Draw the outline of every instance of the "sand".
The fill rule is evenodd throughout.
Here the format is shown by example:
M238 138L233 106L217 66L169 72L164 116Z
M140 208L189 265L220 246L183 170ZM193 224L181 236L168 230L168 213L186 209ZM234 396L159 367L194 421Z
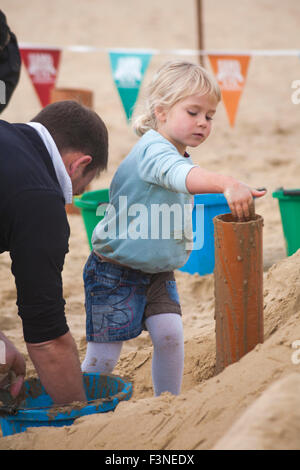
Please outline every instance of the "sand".
M224 107L220 105L211 138L192 153L193 160L208 169L232 175L256 187L267 186L268 195L256 203L256 210L264 219L264 342L216 376L215 369L214 275L201 276L175 272L182 306L185 337L185 368L181 395L176 397L166 393L157 398L153 397L151 374L152 345L147 333L125 344L115 373L130 378L134 385L134 394L129 402L120 403L114 412L79 418L72 427L30 429L24 433L0 439L0 449L299 449L300 367L291 344L300 339L300 251L287 259L277 200L272 198L272 193L278 186L299 187L300 162L299 158L298 127L300 107L291 102L291 82L300 78L298 57L257 57L251 59L245 90L242 96L234 129L229 126ZM35 0L20 3L16 0L2 0L1 6L20 41L66 46L76 44L104 47L149 47L164 50L197 47L195 1L182 2L178 0L127 1L117 0L88 1L54 0L49 4ZM293 49L298 47L300 6L296 0L288 0L283 4L277 0L226 1L213 0L204 2L205 34L205 47L209 49ZM92 190L108 187L114 172L136 139L126 119L111 77L108 58L105 52L83 54L64 51L57 86L87 88L94 91L94 107L107 124L110 135L110 159L108 171L92 184ZM67 318L82 360L86 351L84 301L82 271L89 249L81 215L68 215L71 229L70 248L63 275ZM0 256L0 328L18 347L26 358L28 376L34 376L34 368L28 357L22 335L21 323L17 314L15 284L10 272L10 256L6 253ZM40 106L24 68L20 82L10 104L0 118L13 122L25 122L40 110ZM165 60L176 56L161 54L153 57L144 81L145 85L154 70Z

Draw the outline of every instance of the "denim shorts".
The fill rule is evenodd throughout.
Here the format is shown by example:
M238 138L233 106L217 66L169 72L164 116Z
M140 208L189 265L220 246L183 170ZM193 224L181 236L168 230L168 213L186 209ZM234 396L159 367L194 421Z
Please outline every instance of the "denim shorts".
M129 340L139 335L145 328L144 323L148 316L164 313L173 313L181 315L181 309L173 271L154 274L149 274L144 272L101 260L93 251L85 264L83 276L85 291L86 323L86 335L87 341L100 342L109 342Z

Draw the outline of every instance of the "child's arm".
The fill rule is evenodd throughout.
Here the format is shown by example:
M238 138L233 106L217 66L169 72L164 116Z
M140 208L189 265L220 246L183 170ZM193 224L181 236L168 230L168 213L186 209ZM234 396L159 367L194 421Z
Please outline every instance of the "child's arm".
M191 169L186 178L186 187L191 194L208 193L224 193L233 216L238 218L239 220L248 219L253 212L253 197L260 197L266 194L266 190L261 191L250 188L249 186L231 177L208 171L199 167L195 167Z

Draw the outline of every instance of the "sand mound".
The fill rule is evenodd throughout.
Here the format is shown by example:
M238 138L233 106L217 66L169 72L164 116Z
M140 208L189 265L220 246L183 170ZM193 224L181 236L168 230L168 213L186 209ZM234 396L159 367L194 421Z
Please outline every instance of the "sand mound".
M214 447L214 450L300 450L300 375L295 373L288 376L272 384L249 408L225 435Z
M119 374L129 376L134 383L135 393L130 402L122 402L114 412L79 418L71 428L32 428L25 433L0 440L0 449L189 449L231 448L264 449L299 448L297 413L293 412L299 404L300 377L296 373L299 366L293 363L291 345L300 335L300 309L296 312L295 301L291 300L288 314L283 319L280 299L285 299L291 288L290 283L283 284L283 288L275 291L271 310L266 318L266 326L277 324L277 331L269 335L264 344L259 345L238 362L228 367L220 374L214 376L215 343L213 331L201 337L195 337L186 343L186 362L188 366L185 371L183 392L178 398L166 393L156 399L151 396L151 346L122 354L118 369ZM299 266L300 252L274 266L267 275L266 292L274 284L286 278L287 272L292 273L295 265ZM240 433L241 426L246 430Z
M215 370L214 275L200 277L177 271L176 275L183 313L185 341L185 364L182 393L178 398L167 394L153 399L151 372L152 345L147 333L125 344L115 373L129 378L135 384L132 400L120 404L113 413L94 415L78 419L73 426L62 428L32 428L22 434L0 439L0 449L181 449L252 448L262 449L299 448L298 403L300 365L292 361L292 343L300 339L300 251L287 259L278 204L271 194L279 186L299 188L299 107L291 102L292 82L299 77L299 58L291 56L252 56L246 82L239 105L235 127L230 128L223 103L214 118L212 135L204 144L190 151L194 162L210 170L231 175L255 187L265 186L269 190L265 198L256 201L256 210L264 219L264 296L265 342L217 376ZM195 1L169 0L140 1L108 0L53 0L47 4L38 0L2 0L1 6L20 41L62 46L77 45L92 45L100 48L121 47L157 48L165 52L153 56L143 83L148 83L153 73L165 60L179 57L167 51L177 49L192 49L197 47ZM257 49L294 49L299 41L300 4L295 0L286 0L283 9L281 3L268 0L253 0L248 2L215 0L204 2L204 18L205 48L242 50ZM94 92L94 108L108 125L110 140L109 170L93 183L91 189L107 188L116 169L137 139L126 122L125 115L112 79L107 52L77 53L63 49L57 87L84 88ZM84 225L81 216L69 215L71 231L70 248L63 273L67 320L78 347L80 358L84 358L86 349L84 299L82 271L89 253ZM28 378L35 373L24 344L20 319L17 315L15 284L10 272L10 257L7 253L0 256L0 327L26 357ZM28 122L41 108L27 74L23 67L19 85L8 107L0 118L13 122ZM180 57L196 62L197 55Z
M293 256L280 262L272 267L270 269L265 279L264 297L265 307L265 337L267 337L283 324L284 324L289 317L298 311L300 311L300 249Z

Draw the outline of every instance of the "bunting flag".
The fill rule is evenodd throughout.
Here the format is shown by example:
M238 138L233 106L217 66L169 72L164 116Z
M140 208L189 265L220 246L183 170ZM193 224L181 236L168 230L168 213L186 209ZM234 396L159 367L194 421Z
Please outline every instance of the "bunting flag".
M42 45L23 43L18 43L23 63L27 70L39 99L43 107L51 102L51 91L55 86L58 73L61 51L68 51L81 53L98 52L108 53L114 81L125 111L127 122L131 119L138 96L140 87L150 61L153 55L200 56L205 56L209 58L210 63L221 89L223 101L230 124L233 128L241 95L245 84L250 58L254 56L262 57L266 56L271 57L281 56L286 57L300 57L300 49L256 50L210 50L176 49L172 50L116 48L112 49L101 47L77 45L52 47ZM3 90L0 82L0 102L3 97Z
M30 78L43 108L50 103L50 94L51 90L55 85L60 61L61 49L56 49L32 47L22 47L20 50L22 60L28 72Z
M132 116L139 92L142 81L152 56L152 53L129 53L131 52L110 51L109 55L113 78L125 111L127 122L129 122Z
M236 113L243 88L245 84L248 68L250 57L249 55L208 55L211 66L221 89L223 102L228 116L230 125L233 127L235 122Z

